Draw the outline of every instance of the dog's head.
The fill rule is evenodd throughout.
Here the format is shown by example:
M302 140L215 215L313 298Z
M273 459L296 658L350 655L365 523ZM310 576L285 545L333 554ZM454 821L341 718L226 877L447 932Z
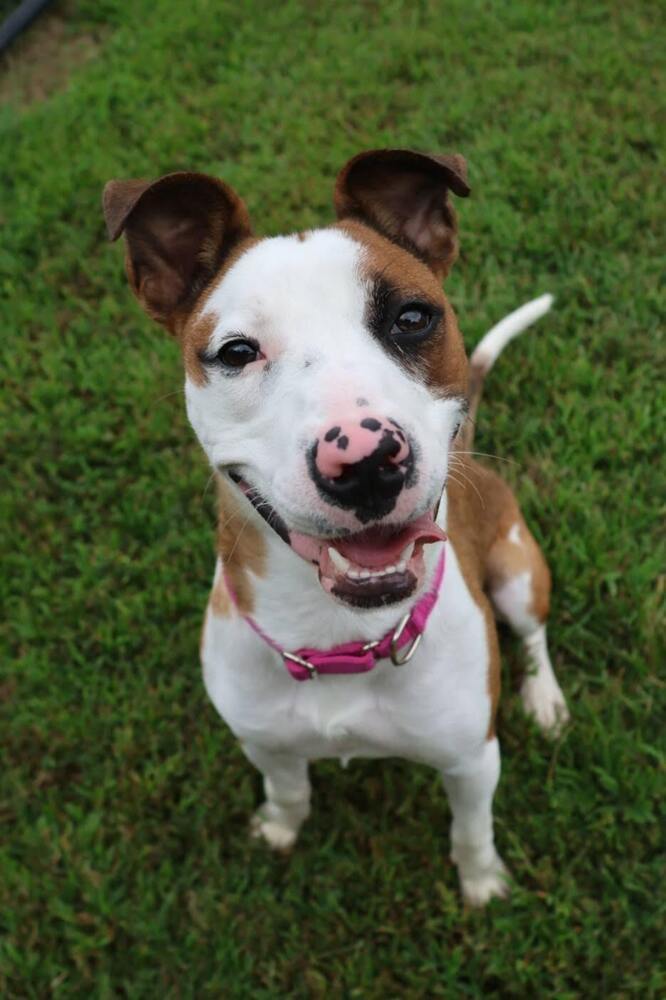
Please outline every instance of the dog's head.
M431 156L400 149L365 152L351 160L338 175L334 194L337 222L327 228L272 238L254 238L245 204L223 181L195 173L170 174L154 182L112 180L104 190L104 211L110 238L125 234L128 281L146 311L178 336L184 353L188 416L213 467L232 481L298 555L317 565L321 586L343 602L360 608L384 605L411 597L424 578L423 545L444 537L433 518L446 480L450 446L463 418L467 385L467 362L457 322L440 284L457 255L456 221L449 194L468 195L464 160L458 156Z

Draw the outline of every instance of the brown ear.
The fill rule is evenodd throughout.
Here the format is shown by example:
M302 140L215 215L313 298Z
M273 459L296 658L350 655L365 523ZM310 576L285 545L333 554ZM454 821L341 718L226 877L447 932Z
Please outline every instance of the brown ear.
M234 245L252 233L246 206L232 189L218 179L199 173L180 172L166 175L155 181L125 180L108 182L103 191L103 208L109 239L116 240L123 232L126 240L126 268L131 287L148 313L175 332L201 291L214 275Z
M334 194L335 209L339 218L356 218L368 224L423 259L438 275L445 276L457 255L457 219L448 197L449 191L463 197L470 195L465 160L459 154L445 155L424 154L404 149L383 149L361 153L349 161L337 177Z

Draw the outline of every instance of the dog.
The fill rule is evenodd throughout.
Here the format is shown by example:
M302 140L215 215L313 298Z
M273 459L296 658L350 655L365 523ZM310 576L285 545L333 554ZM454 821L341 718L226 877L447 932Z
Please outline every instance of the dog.
M501 768L495 722L501 680L495 617L505 620L524 642L529 668L521 690L525 709L545 731L556 733L569 716L550 662L545 633L551 583L547 566L507 484L472 458L473 422L485 375L507 342L550 308L549 295L527 304L486 334L468 362L454 311L441 287L458 251L457 221L450 197L470 194L465 161L460 155L432 155L399 148L362 152L343 166L334 187L335 222L324 228L269 238L255 237L243 200L223 181L200 173L174 172L155 181L113 180L104 187L103 208L110 240L124 234L128 282L144 309L179 340L184 356L187 415L216 475L220 493L216 569L200 642L204 681L211 700L263 777L265 800L252 819L252 832L277 850L291 849L310 810L309 762L321 758L400 756L436 767L442 777L452 812L451 851L466 903L479 906L508 891L507 873L493 842L492 800Z

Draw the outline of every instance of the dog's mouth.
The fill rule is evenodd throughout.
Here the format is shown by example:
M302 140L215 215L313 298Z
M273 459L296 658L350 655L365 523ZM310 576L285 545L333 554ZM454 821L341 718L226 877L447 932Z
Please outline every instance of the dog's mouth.
M357 608L377 608L391 605L409 598L423 582L425 573L424 548L425 544L446 540L446 535L436 523L432 513L426 513L408 523L398 526L373 526L358 533L336 538L325 538L308 535L289 530L277 513L250 485L239 477L232 475L232 479L239 485L255 508L293 550L305 560L317 566L320 582L325 591L344 603Z
M423 550L426 543L445 540L446 536L431 514L426 514L405 525L389 527L377 526L343 538L321 539L290 532L290 542L293 549L301 556L317 563L320 583L328 593L349 605L364 608L387 606L409 598L423 581L425 570Z

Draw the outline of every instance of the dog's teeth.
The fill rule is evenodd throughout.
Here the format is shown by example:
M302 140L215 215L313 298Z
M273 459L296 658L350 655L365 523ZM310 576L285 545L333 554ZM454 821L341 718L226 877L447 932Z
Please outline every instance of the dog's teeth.
M329 546L328 550L329 556L337 570L345 574L347 578L356 581L378 580L387 575L398 572L405 572L408 560L404 559L395 564L390 564L380 569L373 569L360 567L357 569L352 567L352 563L333 548Z
M328 547L328 554L335 567L342 573L347 573L351 564L349 560L347 559L333 547Z
M400 562L407 564L411 558L413 554L416 542L412 541L405 548L401 554L400 558Z

